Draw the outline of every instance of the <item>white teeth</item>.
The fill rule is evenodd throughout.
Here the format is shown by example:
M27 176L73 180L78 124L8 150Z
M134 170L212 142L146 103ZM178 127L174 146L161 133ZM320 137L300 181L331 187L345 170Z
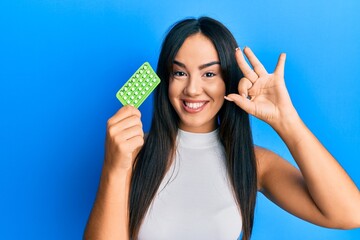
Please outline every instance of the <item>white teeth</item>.
M185 102L185 105L190 108L193 109L197 109L201 107L206 103L204 102L199 102L195 103Z

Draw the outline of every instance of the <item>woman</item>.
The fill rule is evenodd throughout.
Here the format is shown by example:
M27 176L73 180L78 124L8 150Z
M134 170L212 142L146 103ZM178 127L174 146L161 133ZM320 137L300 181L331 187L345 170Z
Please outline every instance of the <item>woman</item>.
M162 81L155 93L154 112L151 128L145 140L139 110L126 105L108 120L105 161L97 197L85 231L85 239L237 239L242 232L242 239L250 239L257 191L261 192L285 210L305 220L324 227L346 229L360 227L360 194L356 186L337 162L306 127L301 120L293 106L284 83L285 54L281 54L274 72L270 75L249 48L245 48L243 55L231 33L219 22L210 18L181 20L173 27L165 38L159 58L157 72ZM270 124L285 142L299 167L300 171L276 154L264 148L253 146L248 113ZM245 55L251 65L246 62Z

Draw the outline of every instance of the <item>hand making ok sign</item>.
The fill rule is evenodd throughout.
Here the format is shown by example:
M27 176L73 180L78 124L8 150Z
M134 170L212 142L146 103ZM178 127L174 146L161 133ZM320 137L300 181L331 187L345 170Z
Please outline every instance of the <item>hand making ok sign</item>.
M244 77L239 80L238 89L239 94L230 94L224 98L230 101L232 101L237 105L250 114L268 123L273 126L278 124L282 121L289 117L296 116L296 111L293 106L285 85L284 76L284 71L286 55L282 53L279 58L275 69L273 73L268 73L267 71L249 47L244 47L244 53L252 67L247 63L243 54L239 48L236 49L235 56L239 67L242 72Z

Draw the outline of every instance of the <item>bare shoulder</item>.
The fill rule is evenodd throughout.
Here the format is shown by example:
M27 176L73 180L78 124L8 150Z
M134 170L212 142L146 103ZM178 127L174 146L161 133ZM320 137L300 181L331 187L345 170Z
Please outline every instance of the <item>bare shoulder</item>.
M255 146L254 150L257 164L258 186L258 190L261 191L263 190L264 186L266 186L270 180L278 179L277 175L284 171L298 172L298 170L294 167L286 160L276 153L268 149L259 146Z
M269 162L271 162L270 158L276 153L274 153L271 151L265 148L259 146L255 146L254 148L255 156L257 164L257 176L258 187L257 185L258 191L261 191L263 184L263 177L266 172L268 168Z
M259 146L255 146L254 149L256 159L258 166L259 169L263 169L266 168L269 163L270 162L274 160L274 159L281 158L279 155L272 151L263 147Z

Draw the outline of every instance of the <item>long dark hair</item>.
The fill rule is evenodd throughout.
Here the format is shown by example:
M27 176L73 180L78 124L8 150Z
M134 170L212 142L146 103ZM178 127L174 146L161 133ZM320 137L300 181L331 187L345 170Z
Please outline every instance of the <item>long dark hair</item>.
M187 37L196 33L201 33L212 41L218 53L223 77L226 87L226 94L237 93L238 83L242 76L236 62L235 55L236 41L228 29L218 21L207 17L202 17L198 19L185 19L175 24L171 29L164 40L157 65L157 73L162 81L155 92L153 117L150 130L144 144L135 161L131 183L130 198L130 209L129 230L131 239L137 239L140 227L146 213L173 158L175 150L175 144L179 123L179 118L171 104L168 97L169 80L173 61L179 49ZM231 102L225 101L218 114L219 126L219 137L224 147L226 154L226 165L229 177L238 206L242 214L242 231L244 240L249 240L252 231L257 189L256 163L248 114Z

